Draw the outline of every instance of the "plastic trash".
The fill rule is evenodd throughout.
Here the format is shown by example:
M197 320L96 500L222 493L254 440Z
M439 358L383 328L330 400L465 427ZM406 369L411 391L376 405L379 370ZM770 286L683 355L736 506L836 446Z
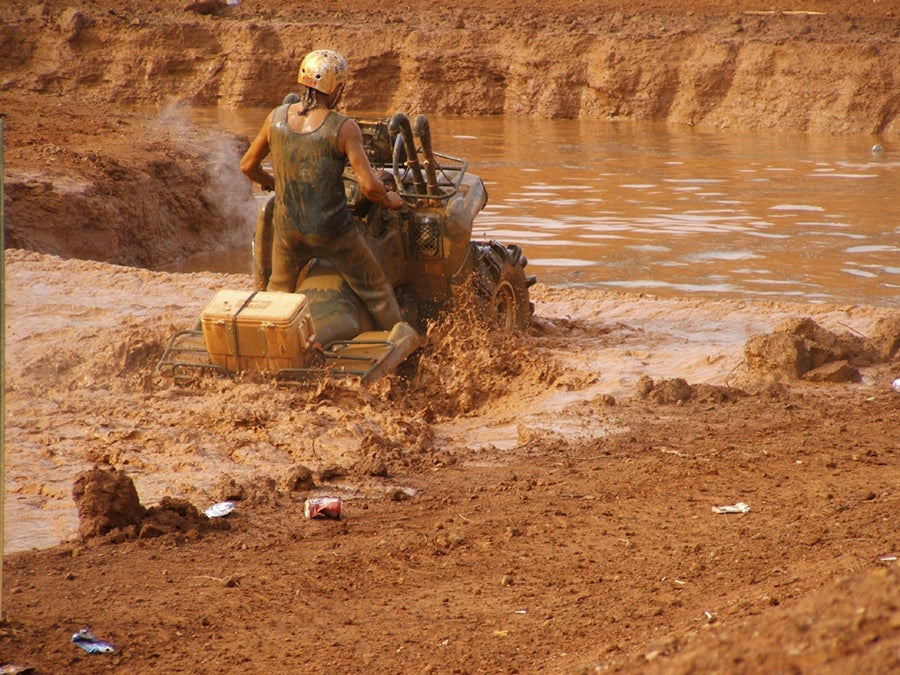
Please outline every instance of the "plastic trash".
M108 642L97 639L87 628L82 628L71 637L71 641L88 653L92 654L111 653L115 652L115 647Z
M319 518L340 519L342 514L342 500L338 497L316 497L307 499L304 506L305 518L310 519Z
M892 388L895 392L900 393L900 378L898 378L892 381Z
M235 508L234 502L228 501L224 501L215 504L207 508L203 513L209 518L216 518L223 517L231 513Z
M713 506L712 509L713 513L720 514L748 513L750 510L750 506L742 502L737 502L736 504L723 506Z

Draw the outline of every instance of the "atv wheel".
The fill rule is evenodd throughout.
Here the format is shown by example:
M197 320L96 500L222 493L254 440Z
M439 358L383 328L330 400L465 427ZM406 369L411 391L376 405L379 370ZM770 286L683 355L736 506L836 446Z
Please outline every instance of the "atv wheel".
M526 277L524 268L528 262L518 246L505 247L496 241L492 241L487 244L477 244L479 264L478 277L480 295L487 300L487 319L502 330L525 329L531 324L533 307L529 300L529 287L535 283L535 277Z

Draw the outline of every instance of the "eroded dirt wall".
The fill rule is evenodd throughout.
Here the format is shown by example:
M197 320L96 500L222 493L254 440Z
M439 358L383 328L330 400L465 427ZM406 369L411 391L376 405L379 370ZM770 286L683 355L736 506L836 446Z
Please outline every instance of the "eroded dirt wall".
M565 12L516 11L514 4L498 11L430 8L412 12L338 8L287 12L248 2L206 15L184 10L185 3L159 3L147 6L98 2L36 4L4 22L0 36L0 69L5 87L64 96L88 96L107 102L134 104L177 102L197 105L266 106L294 87L297 63L308 50L328 44L350 58L353 74L344 105L359 110L420 110L436 113L606 119L625 118L728 128L773 128L838 133L896 133L900 96L900 23L887 2L881 16L852 17L831 11L781 11L736 9L708 17L699 12L628 14L604 11L603 2Z
M388 114L393 112L657 121L702 127L875 134L886 147L900 135L900 0L808 0L801 10L750 6L743 0L645 0L639 8L621 0L575 0L564 7L531 0L496 0L488 5L452 0L437 3L415 0L388 6L369 0L330 0L304 5L284 0L243 0L232 8L220 0L45 0L0 1L0 115L5 120L5 245L63 256L158 268L219 243L249 238L256 209L250 185L236 167L247 140L205 132L178 111L184 106L269 107L296 88L296 68L307 50L326 47L342 51L350 61L352 74L342 106L346 109Z

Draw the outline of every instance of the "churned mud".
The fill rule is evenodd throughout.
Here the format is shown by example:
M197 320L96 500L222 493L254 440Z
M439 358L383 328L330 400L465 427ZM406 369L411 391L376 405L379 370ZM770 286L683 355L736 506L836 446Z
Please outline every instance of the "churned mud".
M567 672L585 668L688 670L732 662L738 670L801 668L877 671L897 665L896 522L900 405L889 384L896 375L897 312L883 309L684 300L535 287L535 323L527 335L503 335L450 323L434 326L414 366L365 390L345 381L305 388L211 377L180 386L155 368L168 334L190 323L218 287L250 283L241 276L159 273L11 250L6 252L7 332L6 411L7 547L54 546L6 556L5 606L8 622L0 644L5 659L89 671L97 657L142 671L202 672L264 670L277 660L295 673L328 665L337 670L510 670ZM346 505L341 521L306 521L303 500L314 495L342 496ZM84 623L120 647L114 655L87 655L67 641ZM79 498L94 482L118 484L128 477L120 507ZM838 383L809 382L813 353L840 374ZM219 527L198 512L224 499L237 504ZM749 513L721 515L711 508L748 503Z
M161 273L148 270L222 240L245 237L254 197L235 166L246 139L198 130L180 119L176 105L264 105L291 88L297 59L327 38L379 86L348 88L346 105L357 109L661 120L677 124L873 133L896 139L897 4L816 1L803 7L752 7L737 3L576 4L564 11L530 2L501 2L477 10L455 2L387 8L360 1L304 9L284 2L225 4L91 0L71 5L54 1L0 7L0 64L5 143L5 537L0 662L43 672L448 672L892 672L900 668L900 527L900 395L890 385L900 374L900 316L896 307L704 300L535 285L533 325L522 335L485 330L462 314L430 327L427 347L399 372L364 389L347 380L288 387L258 376L176 382L156 365L172 332L189 326L219 288L250 288L246 275ZM306 520L304 500L325 495L344 499L341 520ZM91 655L70 641L84 627L116 650ZM208 518L204 510L224 500L235 504L228 516Z

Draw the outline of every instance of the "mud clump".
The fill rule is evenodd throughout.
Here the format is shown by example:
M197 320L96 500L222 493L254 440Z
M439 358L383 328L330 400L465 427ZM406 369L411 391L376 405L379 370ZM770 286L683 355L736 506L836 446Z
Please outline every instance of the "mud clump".
M187 535L197 538L203 532L213 529L227 529L231 526L225 521L220 519L212 521L185 500L164 497L158 506L147 508L140 503L133 481L121 470L94 468L78 475L73 486L73 497L78 511L79 521L78 535L82 541L103 537L112 543L133 539L151 538L171 534Z
M649 389L646 394L646 398L657 403L667 404L674 403L681 403L692 398L694 391L692 387L682 378L674 378L660 381L659 383L654 383L651 379ZM648 383L644 382L641 387L642 391L646 389Z
M148 538L169 535L186 535L190 538L198 538L204 532L209 530L230 529L230 524L222 518L212 519L199 512L195 506L186 500L164 497L158 506L149 508L141 523L138 533L138 538Z
M663 379L658 382L647 376L641 376L636 386L636 397L660 404L682 404L690 400L699 403L730 403L736 401L748 395L743 390L732 387L713 385L703 383L692 385L682 378Z
M315 486L315 482L312 470L304 464L294 464L282 474L279 480L279 488L288 493L295 492L312 490Z
M692 400L698 403L733 403L747 396L747 392L741 389L730 386L720 386L703 383L692 384L693 395Z
M396 474L426 467L448 463L447 453L435 449L433 429L426 424L421 426L409 426L407 433L386 435L381 433L367 432L360 443L358 460L352 465L352 470L359 475L385 478Z
M295 487L302 484L306 481L312 482L311 473L308 468L296 466L290 469L278 480L270 476L260 474L252 476L248 480L240 482L226 474L219 478L212 491L214 498L218 501L239 501L255 505L270 505L277 504L280 498L284 496L284 492L290 492Z
M900 318L881 319L876 326L876 335L872 338L848 332L838 334L823 328L810 318L790 318L776 325L772 333L752 336L745 344L744 363L749 371L762 374L777 381L801 379L814 382L856 382L862 378L858 368L881 362L894 355L900 345Z
M140 502L133 481L125 474L117 470L106 470L96 467L77 476L73 488L73 496L79 515L78 535L83 539L105 535L115 530L122 530L138 527L147 512Z
M900 357L900 314L893 316L880 318L876 322L869 337L870 340L879 353L882 360L887 361Z
M861 374L858 369L852 366L845 360L829 362L817 368L812 369L803 374L803 379L810 382L818 382L822 383L827 382L833 383L852 382L857 382L861 381Z

